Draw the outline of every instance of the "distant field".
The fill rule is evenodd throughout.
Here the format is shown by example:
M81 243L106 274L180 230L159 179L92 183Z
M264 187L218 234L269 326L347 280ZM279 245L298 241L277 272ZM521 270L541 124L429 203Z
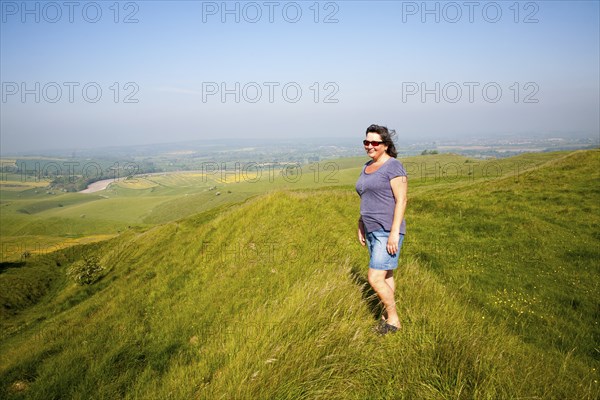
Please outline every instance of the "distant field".
M40 190L47 187L49 182L45 180L26 177L16 174L0 172L0 191L23 191L28 189L32 189Z
M0 183L0 190L7 191L22 191L27 190L33 188L44 188L49 185L45 182L31 182L11 181L5 180Z
M146 189L158 186L158 184L147 178L136 177L134 178L121 180L114 183L114 185L127 189Z

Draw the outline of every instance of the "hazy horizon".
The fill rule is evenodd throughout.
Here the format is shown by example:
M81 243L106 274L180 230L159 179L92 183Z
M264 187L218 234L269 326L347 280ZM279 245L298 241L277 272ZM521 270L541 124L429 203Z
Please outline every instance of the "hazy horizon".
M346 147L355 145L357 150L362 153L362 146L359 139L362 134L358 133L352 136L319 138L311 137L306 138L296 137L261 138L249 138L237 137L222 139L199 138L186 140L116 145L107 144L94 146L60 147L8 152L0 151L0 157L8 158L12 157L49 156L63 157L79 153L100 155L110 155L111 150L128 151L134 153L146 150L153 154L158 154L161 148L165 151L197 151L199 145L203 148L229 146L236 149L247 147L263 148L288 144L321 147L341 146ZM567 133L557 136L550 134L538 134L522 135L512 134L450 138L444 138L443 135L423 137L416 137L396 135L394 140L399 150L403 150L403 145L429 144L433 146L438 144L459 143L463 145L475 145L479 143L497 143L508 140L539 141L552 139L571 140L582 140L589 139L590 143L580 147L600 146L600 138L595 138L579 133Z

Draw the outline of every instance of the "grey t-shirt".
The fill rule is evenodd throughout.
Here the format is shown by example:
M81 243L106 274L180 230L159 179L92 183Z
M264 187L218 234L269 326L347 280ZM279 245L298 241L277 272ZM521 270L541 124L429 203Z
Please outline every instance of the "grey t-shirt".
M368 232L372 232L381 228L390 232L393 220L395 204L396 204L392 189L390 184L390 180L399 176L408 176L401 162L394 158L390 158L376 171L369 174L365 173L365 168L371 161L366 163L356 184L356 190L361 199L360 206L360 211L365 228ZM400 234L405 234L406 228L405 220L403 219L400 229Z

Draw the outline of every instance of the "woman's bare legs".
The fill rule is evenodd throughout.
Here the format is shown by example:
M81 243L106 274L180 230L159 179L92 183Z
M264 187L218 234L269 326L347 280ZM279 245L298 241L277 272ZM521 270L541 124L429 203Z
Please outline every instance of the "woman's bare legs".
M395 295L395 283L393 275L393 270L389 270L387 271L386 272L385 281L392 290L392 291ZM382 319L387 322L388 317L387 310L383 310L385 311L382 314Z
M376 292L383 303L387 314L387 323L396 327L400 327L399 319L397 314L394 294L395 288L395 284L393 280L393 271L379 270L369 268L368 275L368 280L371 286Z

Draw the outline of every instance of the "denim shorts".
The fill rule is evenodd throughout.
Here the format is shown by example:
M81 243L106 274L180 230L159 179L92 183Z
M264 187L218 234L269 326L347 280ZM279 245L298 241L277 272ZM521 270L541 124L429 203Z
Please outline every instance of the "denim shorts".
M370 259L369 268L380 270L392 270L397 269L400 252L404 238L404 234L399 234L398 252L394 255L390 255L386 248L390 232L381 229L370 232L366 232L366 242L370 255Z

